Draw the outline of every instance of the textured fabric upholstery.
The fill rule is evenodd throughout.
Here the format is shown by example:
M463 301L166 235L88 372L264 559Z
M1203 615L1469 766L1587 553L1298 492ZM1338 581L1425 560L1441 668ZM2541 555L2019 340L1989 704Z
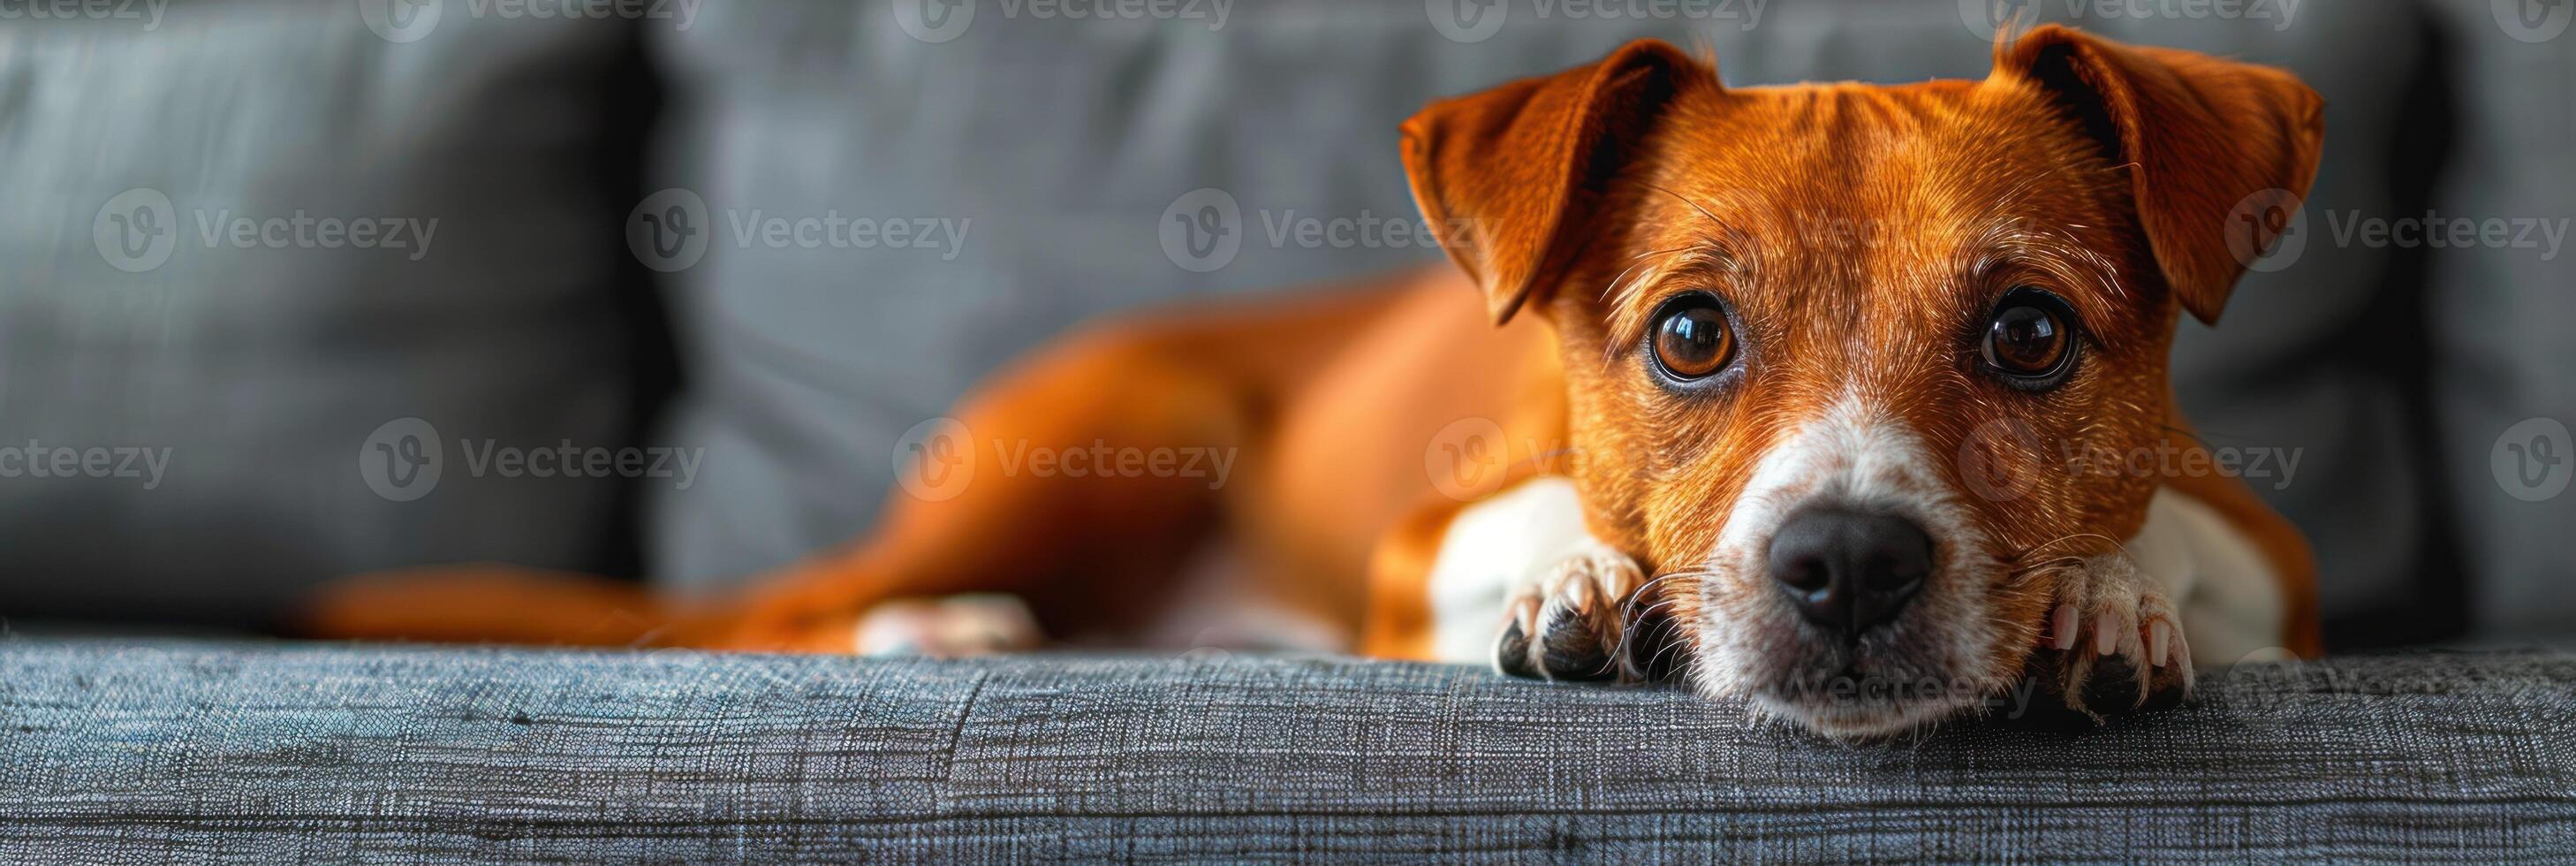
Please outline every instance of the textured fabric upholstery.
M272 862L414 859L685 861L1278 858L1317 860L1749 858L1842 861L1943 857L1994 860L2298 860L2394 858L2503 862L2563 857L2576 843L2576 655L2405 655L2209 674L2197 705L2079 734L1962 723L1904 743L1836 745L1680 690L1542 684L1465 668L1314 658L1021 657L970 663L685 654L17 642L0 645L0 861L157 862L215 857Z

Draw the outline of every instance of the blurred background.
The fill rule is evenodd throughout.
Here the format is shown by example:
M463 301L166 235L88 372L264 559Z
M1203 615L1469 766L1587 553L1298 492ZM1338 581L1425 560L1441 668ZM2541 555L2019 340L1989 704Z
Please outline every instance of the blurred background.
M11 630L260 631L313 584L352 571L490 559L712 588L847 539L869 525L893 482L896 441L1008 357L1087 318L1176 298L1278 290L1438 258L1425 236L1382 227L1416 218L1395 152L1395 126L1428 99L1593 60L1639 35L1713 47L1730 84L1984 76L1996 22L2015 16L2289 67L2328 100L2325 162L2287 241L2242 282L2220 330L2185 321L2173 370L2183 401L2208 441L2270 463L2247 480L2310 533L2321 567L2330 645L2345 650L2418 643L2576 643L2576 447L2576 252L2559 249L2576 202L2576 5L2560 0L1906 0L724 0L0 0L0 613Z

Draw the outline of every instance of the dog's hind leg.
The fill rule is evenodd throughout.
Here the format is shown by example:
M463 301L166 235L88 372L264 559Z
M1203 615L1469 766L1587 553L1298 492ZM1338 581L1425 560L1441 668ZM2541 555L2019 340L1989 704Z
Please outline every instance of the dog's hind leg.
M325 588L302 613L299 631L312 636L849 652L860 648L859 625L888 602L922 602L893 608L916 622L956 614L1005 625L1011 616L988 598L958 606L941 603L956 595L1004 594L1018 599L1050 635L1116 634L1159 613L1187 565L1216 531L1250 519L1226 508L1262 469L1266 433L1306 378L1415 281L1401 275L1351 291L1310 294L1281 301L1168 311L1093 327L1042 348L982 386L947 420L924 424L904 443L903 477L877 527L853 543L762 578L737 596L695 601L662 597L632 584L504 566L436 567L365 576Z
M360 576L325 587L290 621L290 630L311 637L616 646L679 646L781 651L851 652L863 649L859 623L883 603L901 600L880 620L897 623L965 619L982 621L995 644L1024 641L1028 619L992 597L946 604L951 595L1002 594L1018 598L1050 634L1077 634L1149 615L1199 541L1220 522L1220 495L1209 465L1240 472L1248 421L1261 392L1191 350L1217 317L1164 316L1093 329L1036 352L982 388L948 420L926 424L908 445L918 448L878 527L854 544L770 575L734 597L694 601L665 597L636 584L500 564L421 567Z
M1021 600L1048 634L1071 635L1130 627L1159 610L1188 559L1222 520L1219 466L1241 472L1260 391L1207 361L1190 344L1209 335L1186 321L1141 321L1089 331L1032 356L978 392L953 418L926 423L904 442L900 483L875 530L849 547L824 554L763 582L742 605L685 630L681 642L749 649L849 651L865 640L860 626L879 605L903 599L901 624L949 614L997 616L991 637L1008 644L1008 614L990 605L940 606L936 600L963 594L1003 593Z

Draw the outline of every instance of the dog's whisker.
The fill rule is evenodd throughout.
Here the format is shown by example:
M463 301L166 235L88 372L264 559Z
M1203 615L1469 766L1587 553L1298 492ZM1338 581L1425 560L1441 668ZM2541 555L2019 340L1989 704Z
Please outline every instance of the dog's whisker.
M2011 569L2015 574L2037 571L2051 568L2079 566L2084 562L2083 557L2069 555L2036 562Z
M2076 532L2056 537L2032 546L2011 557L2006 561L2018 561L2036 554L2058 544L2087 539L2097 540L2106 543L2115 548L2121 546L2119 541L2106 535L2090 532Z
M1665 582L1676 578L1691 577L1703 577L1712 576L1712 572L1701 570L1682 570L1663 573L1645 582L1635 589L1630 595L1632 599L1646 594L1652 589Z

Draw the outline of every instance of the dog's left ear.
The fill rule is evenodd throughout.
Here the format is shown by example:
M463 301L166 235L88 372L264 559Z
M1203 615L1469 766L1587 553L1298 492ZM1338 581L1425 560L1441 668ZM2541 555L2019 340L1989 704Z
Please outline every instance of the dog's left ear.
M2017 78L2049 91L2118 162L2128 163L2138 215L2165 281L2185 309L2204 322L2214 322L2247 262L2239 250L2266 250L2284 225L2264 222L2267 199L2248 198L2272 189L2303 198L2314 178L2322 142L2322 99L2287 71L2179 50L2128 46L2056 25L2045 25L2010 43L1998 44L1991 81Z
M1598 63L1431 103L1402 125L1402 154L1416 202L1445 251L1485 292L1490 313L1498 325L1555 280L1573 258L1576 237L1600 198L1601 187L1625 164L1633 144L1646 134L1681 87L1718 85L1714 71L1665 42L1638 39Z

